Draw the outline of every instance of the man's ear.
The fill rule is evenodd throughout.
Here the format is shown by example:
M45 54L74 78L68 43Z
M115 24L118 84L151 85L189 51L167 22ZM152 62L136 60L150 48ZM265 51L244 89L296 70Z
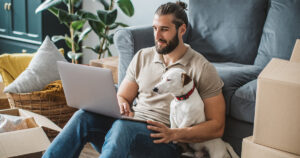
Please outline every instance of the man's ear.
M183 36L185 33L187 29L187 28L186 24L182 24L179 28L179 33Z
M181 76L182 85L184 86L188 84L188 83L192 81L190 77L185 73L182 73Z

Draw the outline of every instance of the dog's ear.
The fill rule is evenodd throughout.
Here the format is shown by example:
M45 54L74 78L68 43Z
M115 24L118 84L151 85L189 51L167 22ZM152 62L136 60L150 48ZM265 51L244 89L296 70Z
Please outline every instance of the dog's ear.
M184 86L188 84L188 83L192 81L192 80L186 73L182 73L181 75L182 85Z

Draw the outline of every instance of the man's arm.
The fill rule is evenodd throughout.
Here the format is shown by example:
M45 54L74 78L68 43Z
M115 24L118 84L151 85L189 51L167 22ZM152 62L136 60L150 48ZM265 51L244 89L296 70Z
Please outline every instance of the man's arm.
M154 138L159 138L155 140L154 139L154 143L168 143L171 141L175 141L179 142L190 143L201 142L216 138L221 138L224 132L225 122L225 103L224 98L221 92L219 95L205 99L203 100L205 108L206 121L202 123L195 125L191 127L171 129L161 123L153 121L146 121L151 125L148 125L148 129L158 132L156 133L152 133L150 136Z
M119 105L120 107L120 113L125 115L128 116L133 116L133 114L131 110L130 106L137 95L138 91L138 86L136 82L128 80L125 78L122 82L118 90L117 96Z

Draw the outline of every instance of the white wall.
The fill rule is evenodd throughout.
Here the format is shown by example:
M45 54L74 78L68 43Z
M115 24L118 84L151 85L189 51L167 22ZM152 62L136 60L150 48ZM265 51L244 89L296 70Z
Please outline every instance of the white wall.
M154 14L155 10L162 4L168 2L175 2L178 0L131 0L134 6L135 12L133 16L129 18L119 10L118 11L118 16L117 21L124 23L130 26L152 25L152 21ZM83 3L83 9L95 13L97 9L103 8L101 4L95 0L84 0ZM84 49L83 52L84 53L83 58L83 63L85 64L89 63L89 60L98 58L98 55L89 50ZM84 42L83 45L91 46L95 46L98 42L98 37L92 32ZM113 56L117 56L118 55L114 46L111 46L111 50L113 54ZM188 0L181 0L184 2L188 3Z

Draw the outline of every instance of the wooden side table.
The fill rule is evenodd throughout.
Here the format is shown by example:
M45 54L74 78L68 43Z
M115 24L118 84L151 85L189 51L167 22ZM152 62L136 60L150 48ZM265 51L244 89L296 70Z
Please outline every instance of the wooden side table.
M114 83L117 84L118 82L118 64L119 58L118 56L114 56L112 57L103 58L99 59L91 60L90 61L89 65L92 66L104 68L107 68L111 70L112 71Z

